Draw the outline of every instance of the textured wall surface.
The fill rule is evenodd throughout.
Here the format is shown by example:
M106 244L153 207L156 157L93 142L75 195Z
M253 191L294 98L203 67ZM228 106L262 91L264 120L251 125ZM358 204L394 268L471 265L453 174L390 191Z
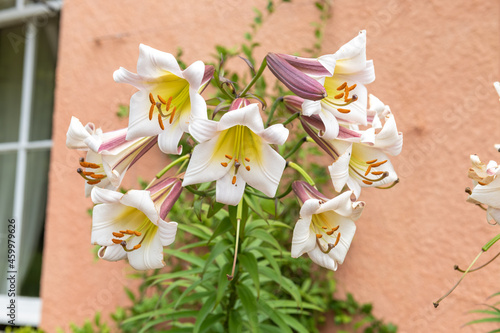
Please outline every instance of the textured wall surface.
M323 52L332 53L363 29L368 31L368 58L374 60L377 78L367 89L390 106L405 137L403 154L392 160L402 182L391 191L365 190L361 197L367 204L346 262L337 273L340 297L351 291L359 301L373 303L376 315L399 326L401 332L484 332L488 326L461 326L476 317L466 311L478 308L491 293L499 291L500 261L467 277L459 288L435 310L431 303L451 287L459 277L452 265L466 266L476 255L481 246L500 229L486 225L484 213L472 205L465 203L469 154L476 153L485 161L500 158L493 148L493 143L500 143L500 104L491 83L500 79L500 2L455 0L409 1L336 0L326 31ZM139 42L174 54L179 46L183 49L186 64L201 59L210 59L215 44L237 45L253 18L252 6L263 8L268 1L195 1L110 1L66 0L62 15L52 158L42 286L43 311L42 327L51 333L58 326L67 327L71 321L80 324L98 310L106 316L119 304L127 304L123 286L132 270L122 263L94 262L90 245L90 220L85 210L93 204L83 197L83 183L75 171L80 153L65 149L65 134L72 114L85 122L93 121L106 131L126 126L126 120L118 121L115 114L120 104L126 104L135 88L114 83L111 73L121 65L135 71ZM309 22L317 21L317 13L312 1L295 0L290 4L280 4L271 20L265 22L257 37L261 43L256 58L262 58L268 51L294 53L312 44L313 30ZM125 187L138 187L135 180L139 175L148 180L157 170L132 168L126 178ZM160 154L150 153L151 164L163 161Z

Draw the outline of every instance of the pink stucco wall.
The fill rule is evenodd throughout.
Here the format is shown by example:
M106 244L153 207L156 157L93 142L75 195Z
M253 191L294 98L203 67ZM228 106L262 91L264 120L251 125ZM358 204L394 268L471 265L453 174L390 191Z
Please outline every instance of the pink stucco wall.
M487 326L461 328L464 323L477 317L466 312L477 308L491 293L499 291L500 262L467 277L456 292L437 309L431 305L460 277L453 269L454 263L464 266L473 259L481 246L499 230L487 225L482 211L465 202L464 188L470 185L466 175L469 164L469 154L478 153L483 160L500 159L492 144L500 142L500 104L491 83L500 79L500 1L435 0L429 1L390 0L386 1L340 0L334 2L332 17L328 23L323 49L328 54L366 28L368 35L368 57L374 59L377 78L368 90L390 105L405 136L404 152L393 161L402 182L391 191L365 190L361 197L367 204L346 262L336 274L340 296L347 291L354 293L358 300L373 303L376 315L397 324L403 332L484 332ZM130 269L121 263L94 262L89 243L90 221L85 211L92 203L83 198L83 184L76 173L78 153L64 148L65 134L72 114L85 122L92 121L107 130L126 126L126 121L117 121L114 115L119 105L127 102L134 88L113 83L112 72L120 66L133 70L136 64L139 42L173 53L181 46L186 63L209 58L215 44L233 45L240 41L253 17L252 6L264 7L267 1L129 1L86 1L66 0L62 15L52 158L42 286L43 312L41 326L51 333L58 326L67 327L70 322L80 323L99 309L105 314L127 301L122 290ZM260 58L269 51L294 53L311 44L312 29L309 23L316 20L317 13L312 0L293 0L292 4L280 4L271 21L266 21L257 36L263 45L257 50ZM131 169L125 185L131 188L139 175L147 179L156 171ZM163 157L151 154L152 161L158 161Z

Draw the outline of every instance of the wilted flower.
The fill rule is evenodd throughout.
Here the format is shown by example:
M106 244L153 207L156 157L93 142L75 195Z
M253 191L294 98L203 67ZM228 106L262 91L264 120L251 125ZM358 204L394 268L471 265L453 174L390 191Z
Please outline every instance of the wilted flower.
M273 144L283 145L288 136L288 131L282 124L277 124L264 129L263 123L257 104L251 104L238 109L230 111L223 115L219 122L203 119L194 119L190 126L190 134L201 143L194 147L193 153L184 177L183 186L205 182L216 181L216 201L230 205L237 205L242 198L246 183L271 197L275 195L279 183L286 163L284 159L268 145Z
M92 191L92 200L96 205L93 211L92 233L91 240L92 244L102 246L98 253L100 258L110 261L116 261L127 258L131 266L137 270L156 269L164 266L163 255L163 247L169 245L174 241L177 229L177 222L166 222L166 216L180 195L182 188L180 180L175 178L168 178L154 185L147 190L131 190L125 194L95 187Z
M305 182L294 182L293 187L294 192L303 204L300 213L300 217L295 226L293 233L291 256L297 258L306 252L314 263L331 270L336 270L339 264L343 263L355 233L356 227L354 221L358 219L361 214L364 207L364 202L355 202L351 201L351 191L345 192L330 200L313 187Z
M195 62L185 70L181 70L174 56L141 44L136 74L122 68L115 71L114 78L116 82L130 84L140 90L131 97L130 107L129 125L127 135L127 140L141 137L157 135L159 147L164 153L173 154L180 154L182 150L178 145L183 133L188 131L190 120L194 117L207 117L205 101L199 92L208 82L211 78L214 70L212 66L206 66L200 61Z

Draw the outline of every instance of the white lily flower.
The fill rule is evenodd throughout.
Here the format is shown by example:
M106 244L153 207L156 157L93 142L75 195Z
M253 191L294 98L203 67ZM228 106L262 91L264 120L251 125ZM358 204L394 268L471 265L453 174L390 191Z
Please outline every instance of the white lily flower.
M494 82L494 87L496 91L500 98L500 82Z
M125 194L95 187L92 191L92 200L96 205L93 211L92 233L91 240L92 244L102 246L98 253L100 258L110 261L116 261L127 258L131 266L137 270L157 269L164 266L163 255L163 247L170 245L174 241L177 229L177 223L165 221L166 216L179 196L182 189L179 179L166 179L153 186L148 190L131 190Z
M291 256L296 259L306 252L314 263L331 270L337 270L339 264L343 263L355 233L356 227L355 222L361 214L364 207L364 202L352 202L350 197L352 192L348 191L341 194L332 199L327 198L310 185L304 182L294 182L293 187L294 191L299 198L303 203L300 213L300 217L295 226L293 233Z
M257 104L251 104L242 108L230 111L223 115L219 122L203 119L194 119L190 126L190 133L199 143L194 149L184 177L183 186L205 182L216 181L216 201L230 205L237 205L242 198L246 183L271 197L275 195L280 180L286 163L284 159L268 145L273 144L283 145L288 136L288 131L282 124L277 124L264 129L263 122Z
M373 61L366 59L366 31L361 31L357 36L339 49L335 54L323 56L317 59L322 63L325 68L333 69L333 75L317 78L324 86L328 96L318 101L305 100L302 106L302 113L306 116L318 115L325 125L325 129L320 135L326 139L335 139L339 132L339 123L352 124L367 125L367 105L368 97L365 85L375 81L375 75Z
M202 61L197 61L185 70L181 70L174 56L168 53L162 52L141 44L139 57L137 65L137 74L130 72L122 67L113 73L114 81L121 83L128 83L140 90L131 97L130 107L129 125L127 135L127 140L148 136L158 135L158 146L164 153L173 154L180 154L182 150L179 142L184 132L189 132L189 122L194 117L206 118L207 107L204 99L200 94L200 90L207 84L213 74L213 67L204 65Z
M87 154L86 158L80 158L79 162L81 167L76 170L86 181L85 186L85 196L88 197L91 191L94 186L112 190L118 189L127 170L141 157L157 143L157 136L150 137L138 138L128 141L126 140L127 130L126 128L114 131L103 133L100 128L96 129L94 124L89 123L84 127L77 118L73 116L67 134L67 147L73 149L86 150Z
M500 177L497 176L500 174L500 166L495 161L491 161L486 165L482 163L477 155L470 155L472 166L469 170L468 177L472 179L474 187L472 191L468 190L469 195L466 201L475 204L482 204L487 205L487 222L494 220L496 224L500 224Z

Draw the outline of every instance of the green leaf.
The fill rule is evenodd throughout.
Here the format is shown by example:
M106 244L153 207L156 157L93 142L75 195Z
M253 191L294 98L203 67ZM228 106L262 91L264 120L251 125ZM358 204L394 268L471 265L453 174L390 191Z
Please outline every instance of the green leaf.
M257 298L259 298L260 294L260 287L258 267L257 261L254 255L250 252L245 252L240 254L238 258L238 259L243 267L245 267L246 270L249 274L255 286L257 293Z
M300 322L293 317L287 314L281 313L280 314L281 316L284 321L292 328L296 331L300 333L309 333L309 330L303 326Z
M198 237L198 238L205 239L209 239L211 234L206 231L207 230L202 230L201 226L196 224L191 225L179 223L178 225L178 229L182 230Z
M258 304L261 313L265 313L272 321L280 327L282 333L283 332L288 332L292 333L292 330L290 329L288 324L284 322L282 318L280 316L279 311L275 311L272 306L271 306L265 301L261 299L259 299Z
M279 276L281 280L281 273L280 268L277 262L274 257L268 249L261 247L256 248L256 250L260 252L262 254Z
M278 275L275 271L267 267L260 267L260 273L266 276L272 280L277 282L278 281L280 282L280 286L288 292L295 300L298 307L302 307L302 300L301 296L300 291L296 285L289 279L287 277Z
M215 304L215 300L216 296L212 294L212 297L208 298L204 303L197 316L196 317L196 321L193 333L198 333L200 330L202 325L208 314L212 311Z
M259 228L258 229L252 230L250 234L247 235L247 237L253 237L261 240L268 243L273 246L278 250L281 251L281 247L277 240L270 234L264 230Z
M199 221L202 221L202 217L201 214L202 210L203 198L202 197L198 197L198 199L194 200L193 205L193 210Z
M124 287L124 289L127 295L132 302L135 303L136 299L134 294L128 287Z
M217 314L209 314L206 319L205 318L204 324L200 331L200 333L209 332L213 332L213 329L214 325L221 321L221 319L225 316L223 313L219 313Z
M119 108L116 114L120 119L125 118L127 117L129 113L129 109L127 105L119 105Z
M203 274L205 272L208 267L216 257L233 246L229 240L225 239L220 242L216 243L216 245L211 249L210 254L206 261L205 262Z
M173 249L164 249L164 253L168 255L172 255L180 259L200 267L204 267L206 261L197 256L183 252Z
M257 332L258 330L257 304L256 298L255 297L248 287L242 284L236 285L237 292L243 307L247 315L250 326L252 332Z
M242 323L243 321L239 312L234 310L230 312L228 327L229 325L229 332L233 333L237 333L242 332Z
M225 217L220 221L212 235L209 239L207 243L211 241L218 236L230 230L233 226L229 217Z
M224 204L214 201L210 206L208 211L207 214L207 218L211 218L212 217L219 211L224 207Z
M228 280L227 275L231 273L232 264L231 263L227 263L220 269L217 287L216 301L215 306L219 304L223 297L228 285L229 285L230 281Z

